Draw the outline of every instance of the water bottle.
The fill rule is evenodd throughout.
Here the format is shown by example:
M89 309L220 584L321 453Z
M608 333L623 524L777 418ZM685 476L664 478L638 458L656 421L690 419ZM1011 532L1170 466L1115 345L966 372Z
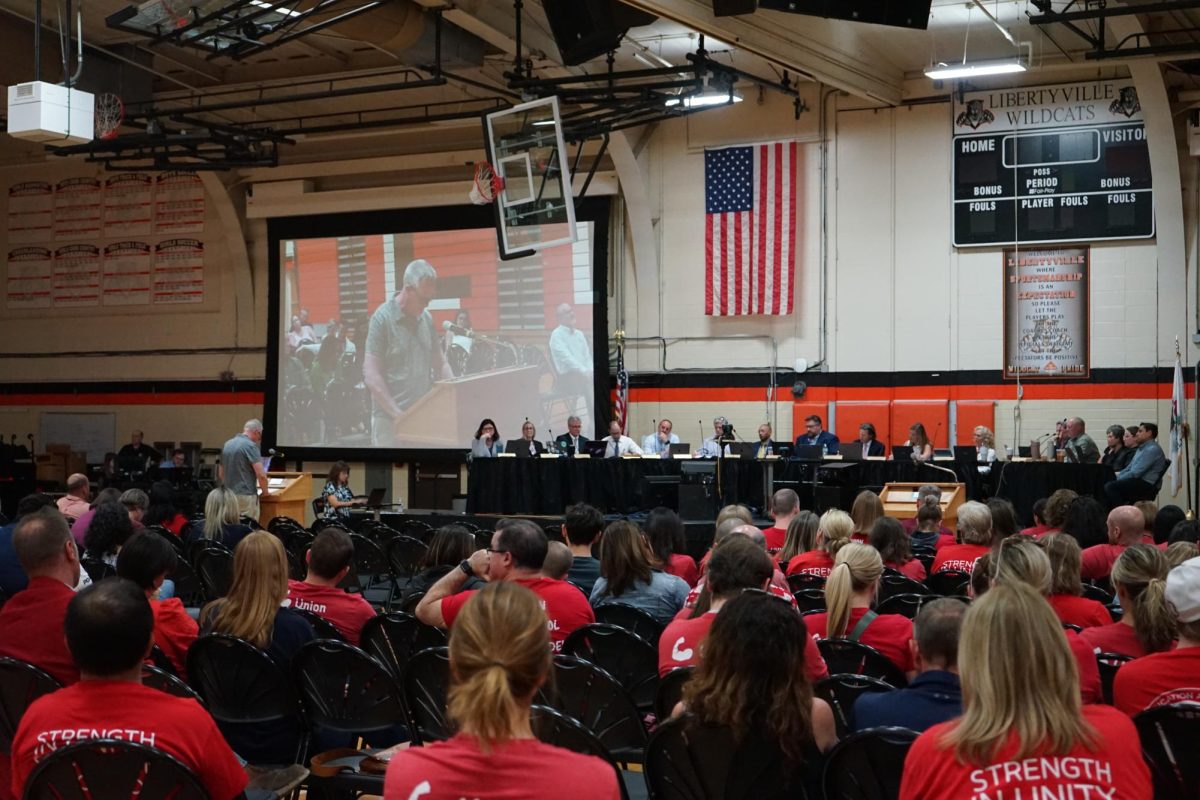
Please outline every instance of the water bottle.
M826 444L822 444L821 448L822 456L823 458L827 456L828 456L828 448Z
M1008 460L1011 460L1013 456L1013 451L1011 446L1006 445L1005 448L1006 456Z

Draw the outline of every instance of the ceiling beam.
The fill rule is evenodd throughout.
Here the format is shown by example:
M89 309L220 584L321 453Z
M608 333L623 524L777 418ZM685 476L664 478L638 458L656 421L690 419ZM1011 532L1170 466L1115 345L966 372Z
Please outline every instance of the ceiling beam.
M764 59L782 68L802 73L827 85L870 100L896 106L901 100L903 76L898 70L859 58L856 54L837 49L831 42L853 38L853 23L764 11L750 15L718 18L713 15L711 0L621 0L626 4L668 19ZM823 35L831 32L834 26L845 26L835 35Z

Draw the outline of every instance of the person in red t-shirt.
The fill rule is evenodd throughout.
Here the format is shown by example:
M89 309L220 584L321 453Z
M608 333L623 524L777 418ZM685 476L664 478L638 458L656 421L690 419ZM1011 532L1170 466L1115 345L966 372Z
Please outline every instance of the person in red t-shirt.
M884 516L884 510L882 500L875 492L868 490L863 490L854 499L851 510L850 515L854 525L851 540L867 544L873 526L876 520Z
M555 800L569 794L574 800L619 800L617 770L603 760L544 744L535 739L530 722L530 706L537 691L548 679L552 665L543 600L521 585L521 580L495 578L483 589L472 593L457 613L449 649L451 683L447 703L447 716L457 724L458 733L449 740L398 752L391 760L384 783L384 800L457 800L468 797L521 797L530 800ZM496 534L493 551L513 542L507 527ZM498 571L508 565L496 563Z
M869 544L879 551L885 567L892 569L915 581L924 582L927 576L925 568L922 562L912 557L909 537L898 520L881 515L872 525L869 538Z
M144 744L172 755L195 773L212 800L230 800L241 795L248 777L211 717L195 700L179 698L141 684L141 664L152 649L154 618L142 589L133 582L115 577L82 589L69 605L64 626L67 643L81 673L81 682L36 700L23 715L12 743L12 792L19 797L33 768L57 749L91 737L114 738Z
M323 529L316 536L306 556L308 569L304 581L288 580L288 599L292 608L314 613L332 623L351 644L358 645L363 626L376 614L375 610L361 595L349 593L338 587L353 565L354 547L349 534L339 528L330 526Z
M785 567L792 559L801 554L815 549L819 524L819 517L809 510L800 510L789 524L782 550L777 554L778 562Z
M697 607L684 612L668 625L659 639L659 671L661 676L677 668L694 665L700 661L702 641L707 634L717 613L725 603L746 589L770 590L774 564L759 545L745 536L731 536L726 538L714 551L706 577L707 590L701 594ZM828 675L828 670L813 640L809 639L804 661L810 678L814 682Z
M541 598L548 623L552 648L557 652L569 634L578 628L595 621L595 615L587 600L577 588L565 582L545 578L540 572L548 547L548 539L541 528L526 520L506 519L499 523L489 549L477 551L433 585L418 604L414 614L424 623L440 627L452 627L459 612L474 593L459 591L470 576L485 578L488 582L509 581L518 583L531 590Z
M1126 547L1141 542L1144 528L1144 516L1140 510L1131 505L1115 507L1108 515L1107 526L1108 543L1095 545L1083 550L1081 558L1081 577L1086 580L1093 580L1107 577L1117 559Z
M1034 524L1030 527L1019 530L1020 535L1039 537L1051 531L1052 527L1046 524L1044 520L1047 498L1040 498L1034 502L1031 511L1031 516Z
M1200 702L1200 556L1185 562L1171 570L1166 579L1165 599L1175 611L1178 628L1178 643L1176 649L1148 655L1126 664L1118 670L1114 682L1113 703L1116 708L1132 716L1146 709L1162 705L1186 702Z
M976 560L991 549L992 536L991 523L991 512L985 504L970 500L959 507L957 513L957 528L961 544L947 545L939 548L930 570L932 574L944 570L956 570L968 573L972 572Z
M174 571L178 562L178 556L174 548L161 534L144 531L133 534L122 548L117 559L117 575L135 582L145 593L155 617L154 642L171 663L177 676L187 676L186 659L188 650L198 635L198 624L187 612L179 598L157 599L157 594L166 576Z
M853 521L847 513L838 509L831 509L822 514L819 520L816 541L816 549L797 555L788 562L786 573L790 575L802 573L828 577L834 567L834 557L839 550L848 543L853 532Z
M1113 621L1107 609L1100 602L1081 596L1083 589L1080 579L1080 547L1073 536L1063 533L1051 533L1037 540L1048 556L1051 566L1051 592L1047 599L1062 622L1086 628L1109 625Z
M1079 635L1100 653L1115 653L1139 658L1148 654L1172 649L1177 632L1176 612L1167 602L1165 592L1169 568L1166 556L1156 546L1140 544L1127 548L1114 564L1110 577L1121 606L1125 611L1120 621L1085 630Z
M1001 541L996 550L990 552L991 566L989 580L990 587L1006 584L1024 584L1031 587L1045 598L1049 597L1051 585L1051 567L1049 559L1036 539L1017 535ZM1068 645L1076 659L1080 693L1084 703L1100 703L1103 697L1098 667L1094 651L1073 630L1062 629Z
M964 710L961 718L930 728L917 739L906 757L899 800L972 800L985 797L1110 797L1116 800L1143 800L1152 796L1150 773L1136 744L1138 735L1131 721L1106 706L1082 706L1076 693L1067 690L1077 678L1076 665L1059 631L1061 624L1039 594L1030 586L1017 582L997 585L969 608L964 621L958 651Z
M683 522L675 511L662 507L657 507L650 511L643 526L643 530L656 560L656 568L682 579L691 587L695 587L699 579L699 570L693 558L686 554L685 533ZM589 596L592 587L588 587Z
M883 569L881 557L872 546L851 542L837 552L835 566L825 584L826 612L804 617L809 632L815 639L834 638L848 638L878 650L911 679L917 674L909 642L913 637L912 620L897 614L877 614L871 610Z
M788 487L777 491L773 494L771 502L770 515L773 521L773 526L764 530L766 538L768 552L773 554L779 551L784 547L790 523L800 512L800 502L797 493Z

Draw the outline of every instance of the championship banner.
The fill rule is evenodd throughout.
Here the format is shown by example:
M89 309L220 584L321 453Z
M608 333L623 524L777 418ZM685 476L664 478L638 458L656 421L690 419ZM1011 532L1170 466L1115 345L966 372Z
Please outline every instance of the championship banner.
M1003 252L1004 284L1004 378L1088 378L1090 373L1089 247L1005 248Z

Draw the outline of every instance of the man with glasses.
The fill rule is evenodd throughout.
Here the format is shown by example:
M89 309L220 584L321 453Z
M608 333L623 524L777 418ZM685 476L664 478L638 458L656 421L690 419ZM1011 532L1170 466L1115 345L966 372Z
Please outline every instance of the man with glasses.
M821 416L811 415L805 419L805 433L799 436L796 441L796 446L819 446L824 448L824 454L831 455L836 455L839 451L840 442L837 436L829 432L823 430Z
M527 520L504 519L499 522L489 548L478 550L439 580L430 588L415 610L416 617L426 624L449 628L473 591L460 591L469 578L474 577L490 581L512 581L525 586L539 596L547 616L552 649L557 653L568 635L578 628L595 621L594 613L582 591L565 581L545 577L541 572L548 548L548 540L543 530Z

